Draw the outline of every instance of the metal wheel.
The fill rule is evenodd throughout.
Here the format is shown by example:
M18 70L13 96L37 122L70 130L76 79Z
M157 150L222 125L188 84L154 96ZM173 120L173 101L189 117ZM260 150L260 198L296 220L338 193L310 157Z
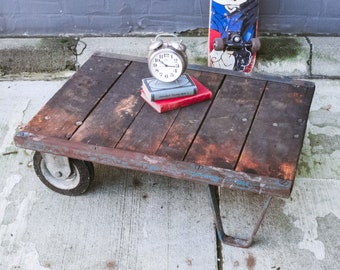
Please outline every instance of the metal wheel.
M261 43L259 38L252 38L251 41L251 50L252 52L256 52L260 50L261 46Z
M87 190L91 183L94 177L94 171L93 164L90 162L74 159L69 159L70 174L63 176L60 172L60 175L56 175L50 172L41 152L35 152L33 158L34 168L37 175L40 179L47 187L56 192L65 195L75 196L83 193Z
M214 41L213 46L216 51L223 51L225 48L225 44L223 39L221 38L218 38L214 39Z

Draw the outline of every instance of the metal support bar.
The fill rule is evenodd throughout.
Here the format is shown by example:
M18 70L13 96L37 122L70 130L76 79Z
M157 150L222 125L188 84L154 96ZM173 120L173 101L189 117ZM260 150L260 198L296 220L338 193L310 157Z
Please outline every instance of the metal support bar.
M208 192L210 197L211 205L214 216L217 233L220 240L222 242L225 244L237 247L247 248L250 247L257 232L263 220L270 203L272 196L268 195L261 212L259 219L255 225L252 232L251 236L247 239L238 238L225 234L221 218L220 211L218 195L218 187L210 185L208 187Z

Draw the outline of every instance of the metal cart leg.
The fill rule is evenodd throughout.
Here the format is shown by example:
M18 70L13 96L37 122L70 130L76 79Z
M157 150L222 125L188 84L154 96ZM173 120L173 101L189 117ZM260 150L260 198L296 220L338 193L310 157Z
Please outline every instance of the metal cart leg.
M224 231L220 213L218 194L218 187L210 185L209 184L208 191L210 197L211 205L214 216L217 233L220 240L222 242L225 244L237 247L247 248L251 246L253 239L257 232L263 220L270 203L272 196L268 195L261 212L260 218L255 225L251 235L248 239L242 239L227 235Z

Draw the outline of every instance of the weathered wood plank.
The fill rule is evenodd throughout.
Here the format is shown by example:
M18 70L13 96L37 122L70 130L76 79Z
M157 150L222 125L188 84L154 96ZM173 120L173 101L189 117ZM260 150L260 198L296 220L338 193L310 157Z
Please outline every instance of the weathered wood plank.
M65 84L54 96L26 126L25 131L30 132L38 132L43 135L67 139L71 137L74 132L78 127L79 123L83 122L86 117L97 103L106 93L115 80L122 74L130 62L127 61L97 56L92 56L76 74L69 80Z
M107 94L96 107L70 140L96 145L99 145L107 147L113 147L117 144L140 110L145 102L140 97L141 79L150 75L146 68L144 63L133 62L113 86Z
M248 138L236 169L238 171L242 171L279 178L285 180L294 180L300 152L302 147L310 106L314 91L314 88L303 88L293 85L269 82L266 88L264 96L253 124Z
M145 103L145 104L139 113L135 118L133 123L131 125L126 131L124 135L119 142L115 148L123 150L135 151L141 153L152 154L156 153L156 152L178 114L179 110L175 110L160 114L155 111L152 107ZM146 64L145 67L146 70Z
M237 190L241 190L263 194L269 194L275 196L288 197L292 187L292 181L281 181L280 179L238 172L232 170L208 166L200 165L193 163L173 160L168 158L141 153L85 144L77 142L70 142L65 140L56 138L42 136L21 132L16 135L15 140L16 144L24 148L47 153L85 160L107 165L136 170L172 177L177 179L188 180Z
M224 168L233 169L239 157L242 148L250 127L260 99L265 87L266 81L258 80L254 80L250 78L227 77L224 82L191 148L185 160L199 164L209 165Z
M212 100L182 108L176 118L174 122L170 128L156 153L157 155L179 160L183 160L197 132L211 104ZM224 77L223 75L205 72L203 73L196 71L189 71L190 75L193 76L210 90L215 95Z
M133 151L140 152L138 153L154 154L157 150L163 139L167 133L178 113L178 110L175 110L160 114L158 113L152 108L146 104L145 104L142 109L117 145L117 149Z

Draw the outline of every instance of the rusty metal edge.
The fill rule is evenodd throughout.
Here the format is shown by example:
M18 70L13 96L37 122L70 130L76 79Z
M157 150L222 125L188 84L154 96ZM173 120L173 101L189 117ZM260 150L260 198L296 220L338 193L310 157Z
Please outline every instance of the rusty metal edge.
M257 79L258 80L265 80L265 81L269 80L273 82L276 82L294 85L298 87L304 87L309 88L309 90L314 92L315 87L315 83L311 81L299 79L291 78L293 77L275 75L256 73L255 72L247 73L217 68L193 64L189 64L188 69L206 72L211 72L225 75L229 75L237 77ZM140 57L113 53L103 52L95 52L94 55L105 57L114 58L123 60L134 61L140 62L147 63L147 57Z
M289 198L293 185L294 181L287 181L280 179L256 175L210 166L203 166L187 162L172 160L164 157L104 147L49 137L42 136L25 132L18 132L14 138L15 144L19 147L44 153L49 153L62 156L123 168L147 172L185 180L194 181L205 184L218 186L235 190L241 190L261 194L266 194L285 198Z

